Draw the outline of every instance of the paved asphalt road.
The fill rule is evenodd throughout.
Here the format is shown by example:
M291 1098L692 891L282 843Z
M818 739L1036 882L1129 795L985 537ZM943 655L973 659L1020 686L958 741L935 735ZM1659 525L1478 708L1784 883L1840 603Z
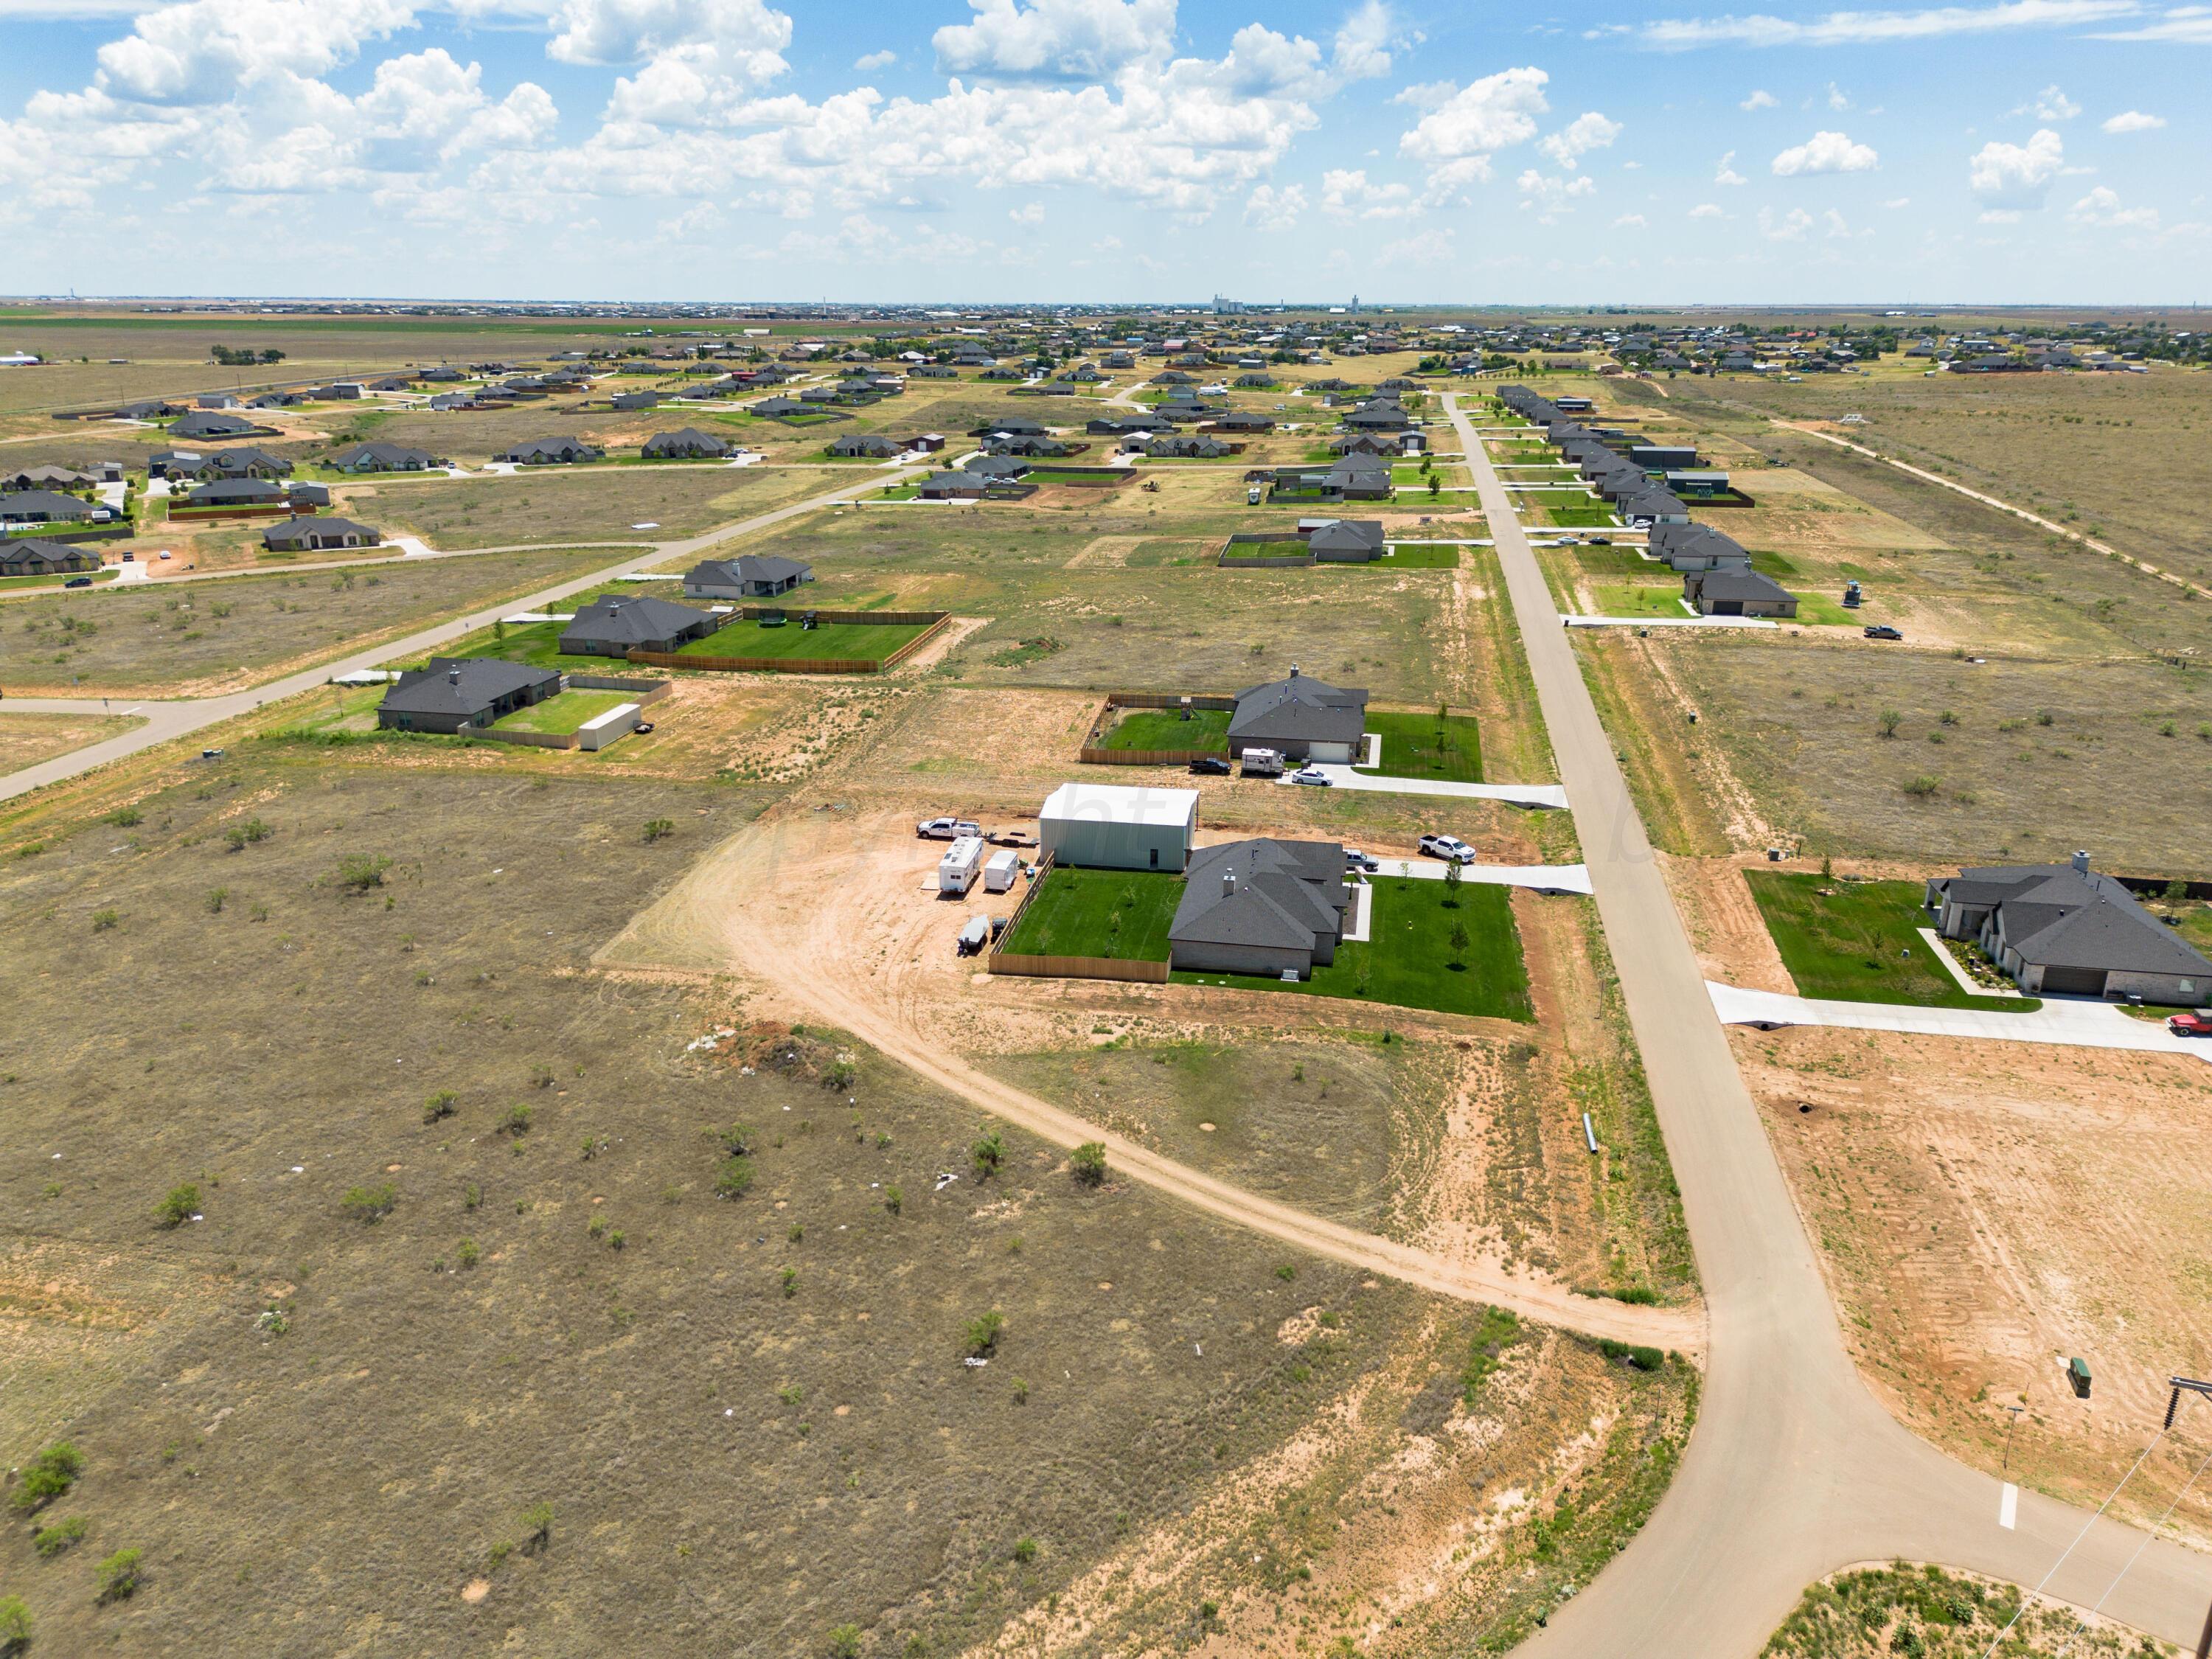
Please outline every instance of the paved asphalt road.
M670 558L702 553L722 541L763 528L897 481L902 475L872 470L866 477L815 497L714 530L684 541L657 544L623 561L546 589L501 603L481 615L471 615L245 691L190 700L108 698L107 712L133 712L147 723L132 732L0 777L0 800L5 800L177 738L208 728L262 705L313 689L339 675L434 650L515 611L534 610ZM0 706L6 712L103 712L100 699L8 698Z
M1640 1659L1717 1659L1754 1655L1808 1583L1848 1564L1899 1557L1941 1562L2033 1586L2042 1581L2089 1517L2033 1493L2021 1494L2016 1531L1999 1527L1999 1483L1949 1459L1905 1431L1868 1394L1843 1346L1829 1295L1563 627L1511 501L1455 397L1447 402L1477 479L1677 1178L1710 1309L1709 1366L1700 1419L1673 1485L1639 1536L1588 1589L1560 1609L1524 1651L1545 1659L1633 1654ZM2174 1544L2147 1540L2136 1530L2099 1521L2051 1579L2048 1592L2184 1644L2196 1641L2212 1592L2212 1561Z

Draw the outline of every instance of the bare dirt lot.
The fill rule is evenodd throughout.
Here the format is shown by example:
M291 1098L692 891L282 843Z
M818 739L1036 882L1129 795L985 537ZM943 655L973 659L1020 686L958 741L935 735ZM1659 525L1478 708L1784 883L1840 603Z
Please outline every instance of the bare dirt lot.
M2212 1365L2212 1318L2203 1266L2212 1244L2196 1173L2212 1150L2212 1067L2189 1058L1806 1029L1765 1034L1738 1030L1732 1040L1827 1270L1849 1342L1865 1376L1902 1420L1956 1455L1994 1472L2002 1459L2008 1406L2026 1407L2010 1454L2012 1477L2081 1504L2101 1501L2155 1431L2166 1403L2166 1378ZM2139 1522L2153 1522L2212 1441L2212 1423L2187 1423L2124 1492L2120 1507ZM2198 1487L2173 1514L2172 1528L2198 1542L2212 1537L2212 1497ZM2061 1371L2077 1355L2094 1374L2091 1399L2076 1400Z
M815 469L607 467L574 471L555 468L511 477L466 480L398 481L344 487L344 512L386 532L413 532L439 549L512 545L538 540L568 543L641 533L659 540L676 540L835 487L839 480ZM632 524L651 521L659 527L650 532L631 532Z

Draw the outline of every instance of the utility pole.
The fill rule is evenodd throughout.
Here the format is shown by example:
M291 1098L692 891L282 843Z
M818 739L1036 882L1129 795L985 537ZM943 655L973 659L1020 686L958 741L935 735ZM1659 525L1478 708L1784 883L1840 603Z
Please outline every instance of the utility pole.
M2009 1449L2019 1419L2025 1408L2022 1405L2014 1405L2005 1408L2011 1413L2004 1449L2002 1464L2001 1468L2001 1480L2008 1471Z
M2212 1398L2212 1382L2176 1376L2170 1378L2171 1394L2163 1426L2170 1431L2173 1424L2183 1392L2187 1392ZM2196 1659L2212 1659L2212 1608L2208 1608L2207 1619L2196 1650Z

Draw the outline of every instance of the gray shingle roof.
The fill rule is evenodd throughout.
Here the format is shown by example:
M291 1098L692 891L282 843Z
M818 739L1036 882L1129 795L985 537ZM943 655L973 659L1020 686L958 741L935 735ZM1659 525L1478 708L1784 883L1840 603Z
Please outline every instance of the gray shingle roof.
M1936 885L1954 902L1972 906L1989 906L2001 913L2004 940L2028 963L2058 967L2212 977L2212 961L2183 942L2139 903L2119 882L2105 874L2056 865L1968 867Z
M1228 945L1312 951L1319 937L1337 938L1346 902L1343 850L1340 843L1257 838L1198 849L1191 854L1185 887L1169 930L1170 943Z
M559 677L558 671L536 667L498 659L434 659L425 669L406 671L386 693L380 706L385 709L424 715L470 717L507 696Z
M597 599L576 612L562 634L562 640L607 641L644 647L671 640L712 619L712 612L646 596L610 595Z
M1289 678L1248 689L1238 695L1228 735L1265 745L1282 742L1358 743L1364 731L1367 692L1363 689L1339 688L1294 672Z

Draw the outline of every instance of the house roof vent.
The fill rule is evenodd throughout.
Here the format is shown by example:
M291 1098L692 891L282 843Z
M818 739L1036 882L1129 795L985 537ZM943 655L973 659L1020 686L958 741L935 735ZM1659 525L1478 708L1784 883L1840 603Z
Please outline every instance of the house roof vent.
M2078 850L2072 854L2071 867L2075 872L2085 875L2089 872L2089 854L2085 850Z

